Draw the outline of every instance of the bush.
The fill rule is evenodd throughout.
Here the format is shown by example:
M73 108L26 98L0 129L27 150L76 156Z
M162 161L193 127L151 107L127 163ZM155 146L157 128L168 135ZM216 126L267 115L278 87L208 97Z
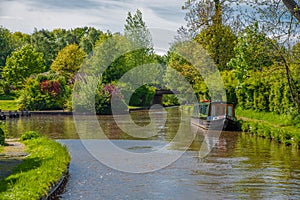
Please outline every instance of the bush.
M34 139L36 139L40 137L40 134L37 132L33 131L29 131L21 135L21 138L20 136L21 141L29 140Z
M1 127L0 129L0 144L2 147L5 143L5 134L3 130L2 129Z
M149 107L151 104L151 102L156 92L154 87L144 86L142 86L135 90L135 91L132 95L129 102L129 106L136 106Z
M107 85L101 84L100 86L99 84L95 95L95 106L96 114L107 115L111 115L112 113L112 109L111 105L112 95L115 95L120 101L115 105L113 105L117 107L114 107L115 111L119 113L120 114L124 113L127 109L127 106L125 102L124 103L124 98L120 91L120 89L113 84L105 84Z
M63 109L65 103L69 97L71 92L66 82L65 78L56 74L50 74L46 75L41 73L34 78L28 78L23 89L20 93L19 103L20 109L27 110L50 110Z
M163 95L163 105L166 106L171 106L180 105L178 98L177 99L176 95L172 94L173 95Z

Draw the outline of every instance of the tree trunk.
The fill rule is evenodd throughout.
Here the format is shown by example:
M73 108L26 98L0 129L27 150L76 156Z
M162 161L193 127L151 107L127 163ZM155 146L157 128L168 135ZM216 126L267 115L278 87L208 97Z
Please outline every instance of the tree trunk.
M293 0L282 0L282 1L284 4L288 9L291 14L300 22L300 9L297 3L298 2L296 2Z

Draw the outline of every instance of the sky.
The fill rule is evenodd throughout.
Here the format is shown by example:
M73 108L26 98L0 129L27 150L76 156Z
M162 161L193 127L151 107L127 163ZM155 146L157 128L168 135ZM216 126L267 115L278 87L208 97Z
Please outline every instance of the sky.
M161 28L166 30L175 31L181 26L185 24L184 17L186 13L180 9L185 2L182 0L99 0L0 0L0 25L8 29L13 32L18 31L31 34L34 30L34 28L51 30L55 28L63 28L67 29L86 26L91 26L104 31L109 30L112 32L123 32L126 16L129 11L134 12L138 9L142 10L144 20L149 28Z

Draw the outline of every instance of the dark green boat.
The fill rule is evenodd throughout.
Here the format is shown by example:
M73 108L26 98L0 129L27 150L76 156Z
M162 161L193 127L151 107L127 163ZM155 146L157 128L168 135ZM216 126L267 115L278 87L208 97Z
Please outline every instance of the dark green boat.
M209 130L214 130L237 131L238 129L238 124L235 115L234 105L233 103L217 101L216 102L204 101L194 106L194 110L193 114L191 118L191 124L195 125L206 130L211 129Z

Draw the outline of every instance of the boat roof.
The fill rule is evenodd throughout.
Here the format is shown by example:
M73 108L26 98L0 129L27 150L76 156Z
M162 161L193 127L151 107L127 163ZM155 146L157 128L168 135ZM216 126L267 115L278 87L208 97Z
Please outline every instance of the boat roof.
M234 103L232 102L218 101L202 101L204 102L199 102L199 104L233 104L234 106Z

